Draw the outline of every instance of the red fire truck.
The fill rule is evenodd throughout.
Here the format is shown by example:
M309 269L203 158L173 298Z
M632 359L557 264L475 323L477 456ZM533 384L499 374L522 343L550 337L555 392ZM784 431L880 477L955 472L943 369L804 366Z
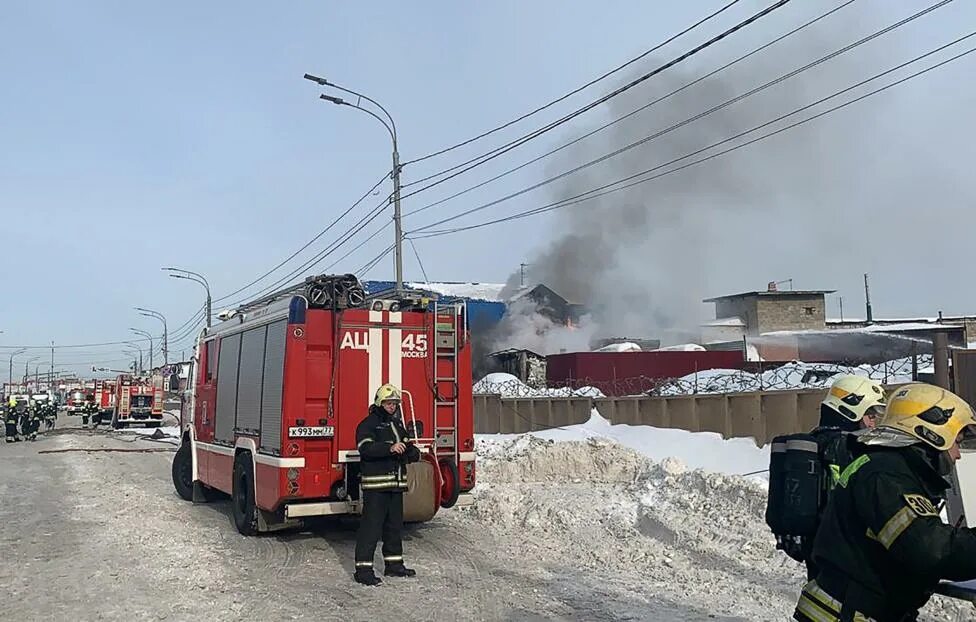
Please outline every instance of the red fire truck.
M111 416L114 408L116 396L115 392L116 388L116 382L111 380L95 380L95 401L96 405L99 409L99 413L103 419Z
M67 414L72 415L81 414L85 408L86 402L88 402L91 396L87 390L83 388L76 388L69 391L67 395L65 410Z
M119 376L115 382L115 401L112 411L112 427L116 429L125 428L131 423L143 423L147 427L160 427L163 417L163 389L149 379L125 374Z
M173 483L184 500L206 501L215 490L231 495L236 528L245 535L301 524L303 518L328 515L355 514L361 512L356 426L365 416L377 388L387 382L403 388L402 416L421 450L423 460L408 467L409 488L403 503L406 521L430 520L439 508L468 502L475 483L471 357L464 304L442 306L424 299L367 300L354 275L312 277L301 286L280 292L238 309L222 323L205 331L198 342L190 389L184 402L182 443L173 462Z

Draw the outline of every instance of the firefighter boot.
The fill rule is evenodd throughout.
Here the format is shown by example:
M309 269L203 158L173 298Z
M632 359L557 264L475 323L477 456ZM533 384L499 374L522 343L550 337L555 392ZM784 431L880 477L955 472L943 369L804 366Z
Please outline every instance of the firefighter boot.
M399 577L412 577L416 576L416 571L406 567L402 562L386 565L384 572L384 576Z
M376 576L371 568L357 568L354 575L355 582L368 586L376 586L382 583L382 580Z

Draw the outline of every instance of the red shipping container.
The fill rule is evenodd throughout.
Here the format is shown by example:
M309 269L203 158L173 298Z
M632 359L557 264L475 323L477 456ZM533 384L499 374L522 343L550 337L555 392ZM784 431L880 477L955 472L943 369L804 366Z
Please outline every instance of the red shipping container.
M653 389L661 380L681 377L708 369L744 369L745 363L742 352L736 351L666 351L662 352L581 352L547 356L547 382L550 387L569 387L576 388L591 386L598 388L606 395L632 395Z

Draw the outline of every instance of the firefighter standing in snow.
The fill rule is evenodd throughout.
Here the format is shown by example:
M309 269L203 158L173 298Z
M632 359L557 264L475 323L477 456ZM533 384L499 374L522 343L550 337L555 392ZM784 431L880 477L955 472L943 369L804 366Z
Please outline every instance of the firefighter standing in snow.
M381 581L373 572L373 558L377 542L381 539L386 576L411 577L417 573L404 566L402 551L403 495L407 488L407 463L419 461L420 450L412 443L399 416L400 392L397 387L387 384L378 389L368 415L357 427L356 438L360 459L363 496L363 509L355 550L355 581L367 585L378 585Z
M807 435L792 435L774 439L771 456L770 485L779 487L784 494L770 493L770 504L767 508L767 520L777 537L777 546L795 560L804 562L807 566L808 580L816 577L817 569L812 559L814 538L827 502L829 491L836 486L843 471L852 460L851 444L857 431L873 428L877 419L884 413L885 400L883 385L869 378L851 375L843 375L836 378L821 404L819 425ZM814 468L805 468L811 459L819 462ZM789 473L781 473L795 464L801 468L791 468ZM807 447L817 452L806 451Z
M802 622L843 622L872 619L881 622L904 622L914 620L940 580L976 580L976 533L973 529L953 527L942 522L938 511L950 483L945 479L960 456L959 442L972 436L976 421L971 407L954 393L928 384L910 384L895 391L877 428L857 436L855 460L844 470L839 485L833 490L814 544L813 558L820 570L818 576L804 587L793 618Z

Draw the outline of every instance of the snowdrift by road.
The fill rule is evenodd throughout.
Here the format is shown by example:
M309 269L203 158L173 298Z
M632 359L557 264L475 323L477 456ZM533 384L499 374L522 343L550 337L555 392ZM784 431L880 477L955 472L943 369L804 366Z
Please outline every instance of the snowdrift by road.
M728 443L715 436L628 426L611 426L595 417L585 425L542 433L478 438L479 478L474 505L450 520L473 520L519 565L540 565L549 573L571 575L579 571L604 577L609 587L650 603L672 602L693 613L679 619L774 621L789 620L805 575L801 566L777 551L764 520L766 486L740 475L688 468L684 462L739 473L758 464L763 469L768 463L762 450L739 443ZM935 597L921 619L946 622L970 619L971 606ZM645 454L657 456L679 455L658 461ZM584 440L553 440L575 436ZM728 444L724 452L717 451L720 444Z

